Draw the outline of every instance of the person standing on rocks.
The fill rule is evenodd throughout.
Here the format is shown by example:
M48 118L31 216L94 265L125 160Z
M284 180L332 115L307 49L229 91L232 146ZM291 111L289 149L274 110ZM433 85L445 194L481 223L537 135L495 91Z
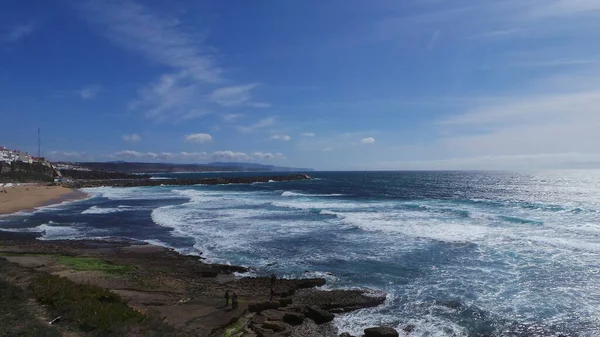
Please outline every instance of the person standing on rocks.
M226 304L225 302L225 306L226 308L229 304L230 295L229 294L229 290L226 290L225 294L224 295L225 300ZM232 306L233 304L233 299L232 301Z
M275 273L272 273L270 277L271 284L271 288L273 288L275 284L276 278L276 277Z
M232 298L232 309L237 309L238 305L238 297L236 293L234 292L233 291Z

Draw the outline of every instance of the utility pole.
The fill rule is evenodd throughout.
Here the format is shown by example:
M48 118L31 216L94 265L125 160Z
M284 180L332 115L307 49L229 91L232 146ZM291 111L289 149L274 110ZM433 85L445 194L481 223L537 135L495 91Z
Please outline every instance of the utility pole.
M40 158L41 158L41 135L40 128L38 128L38 150L37 157Z

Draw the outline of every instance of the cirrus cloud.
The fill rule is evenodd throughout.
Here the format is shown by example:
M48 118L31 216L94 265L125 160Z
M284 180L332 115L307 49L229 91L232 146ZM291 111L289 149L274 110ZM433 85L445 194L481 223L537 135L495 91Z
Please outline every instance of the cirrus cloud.
M293 138L292 137L288 135L273 135L269 138L273 140L274 140L289 141Z
M133 133L135 134L128 135L124 135L122 136L123 140L132 142L136 142L141 141L141 137L137 134Z

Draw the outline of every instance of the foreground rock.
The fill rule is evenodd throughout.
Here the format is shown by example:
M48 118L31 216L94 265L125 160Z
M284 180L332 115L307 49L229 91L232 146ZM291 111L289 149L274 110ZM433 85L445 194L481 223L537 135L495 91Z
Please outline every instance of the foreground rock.
M303 289L297 291L292 298L295 305L310 305L315 306L333 313L342 313L368 307L372 307L380 305L384 303L386 297L383 295L368 295L367 291L363 290L338 290L326 291L315 289Z
M382 326L383 327L378 327L368 328L364 330L364 336L367 337L398 337L399 333L394 329L390 327Z

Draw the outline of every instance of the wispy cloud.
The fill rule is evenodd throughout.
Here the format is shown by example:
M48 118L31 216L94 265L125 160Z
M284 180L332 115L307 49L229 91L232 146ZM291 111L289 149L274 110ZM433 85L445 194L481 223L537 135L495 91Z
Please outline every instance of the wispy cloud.
M229 123L236 121L236 120L241 118L245 115L243 114L237 113L234 113L230 114L226 114L222 116L223 120L224 120Z
M135 134L125 135L122 136L123 140L133 142L137 142L141 141L141 137L137 134L133 133Z
M270 105L266 103L254 102L251 101L252 96L250 92L260 84L254 82L253 84L234 86L224 87L216 89L208 95L209 100L224 107L239 107L244 106L260 108L270 107Z
M32 22L20 24L13 26L7 30L4 34L0 35L4 41L9 42L16 42L20 40L33 33L37 28L36 24Z
M99 26L103 35L119 45L138 54L147 59L170 70L151 83L140 89L137 98L130 103L129 108L143 111L146 117L160 121L180 122L203 117L210 111L214 113L220 112L210 107L215 105L222 108L245 106L250 107L269 107L267 103L253 102L251 92L258 84L234 85L223 87L215 87L222 83L231 81L223 77L223 72L217 61L217 50L206 43L205 38L198 36L199 27L183 22L179 18L162 13L158 13L143 5L130 0L118 1L88 1L77 2L77 7L88 21Z
M251 132L268 127L273 126L275 123L275 118L271 117L269 117L260 120L250 125L244 126L237 126L237 129L241 132L247 133Z
M102 86L98 84L91 84L84 86L81 90L77 90L77 94L83 99L85 100L93 98L100 94L103 90Z
M175 69L180 73L202 82L215 83L221 81L221 69L216 64L213 56L214 50L205 44L203 39L193 36L186 32L183 24L177 18L159 15L141 4L130 1L89 1L78 1L76 5L82 12L87 20L101 25L106 36L116 43L141 55L152 61Z
M300 134L302 135L300 136L307 137L315 137L316 135L315 133L311 132L305 132Z
M198 133L194 134L190 134L185 136L185 140L186 142L197 143L203 144L204 143L212 142L213 138L210 134L204 133Z
M571 17L582 14L587 15L592 15L596 16L600 15L600 2L596 0L547 0L549 1L537 2L533 2L535 5L528 11L524 14L530 18L542 18L565 17Z

